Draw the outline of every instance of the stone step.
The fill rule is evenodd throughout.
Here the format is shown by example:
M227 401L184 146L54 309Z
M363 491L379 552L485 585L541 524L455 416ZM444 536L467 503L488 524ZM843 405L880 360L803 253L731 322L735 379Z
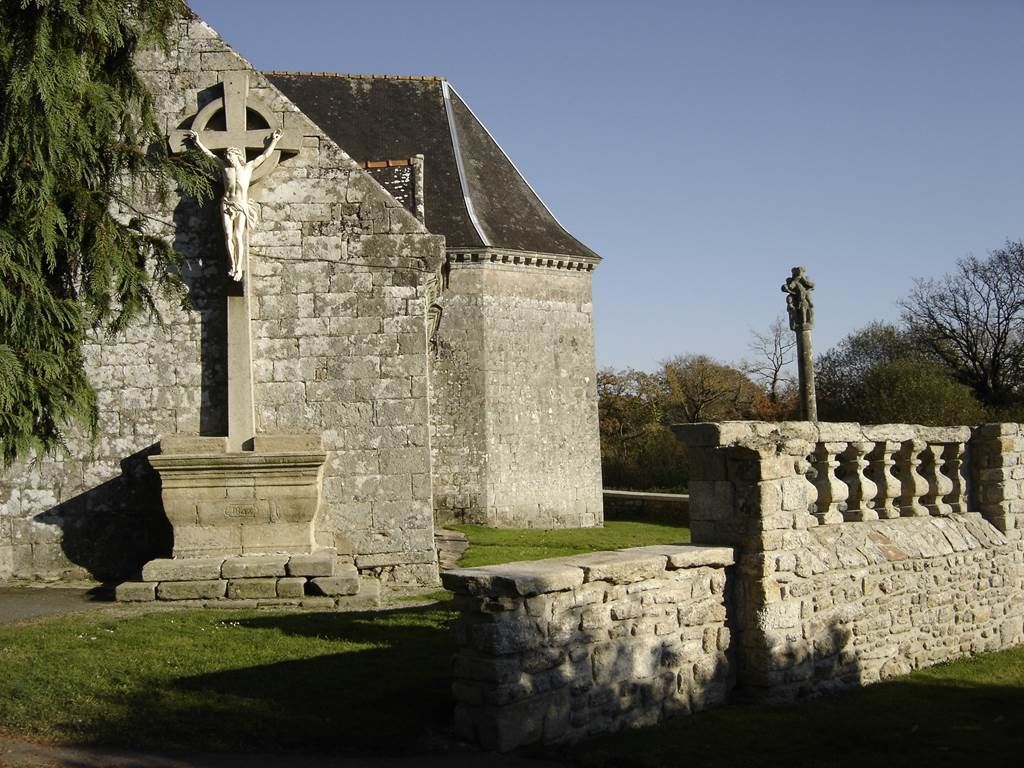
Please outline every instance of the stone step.
M221 570L214 570L213 559L207 558L201 563L165 559L148 564L142 575L162 577L125 582L116 587L115 596L118 602L167 602L190 607L295 607L326 610L371 610L381 605L380 581L371 577L361 577L355 565L335 558L332 551L300 556L262 555L221 558ZM307 571L311 575L279 575L285 572ZM209 578L214 572L224 578Z

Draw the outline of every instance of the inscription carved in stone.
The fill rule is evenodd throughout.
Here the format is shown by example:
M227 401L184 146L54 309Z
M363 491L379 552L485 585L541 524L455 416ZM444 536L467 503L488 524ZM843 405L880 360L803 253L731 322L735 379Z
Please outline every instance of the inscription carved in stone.
M250 504L231 504L226 507L225 512L225 517L231 519L255 519L256 515L256 509L254 505Z

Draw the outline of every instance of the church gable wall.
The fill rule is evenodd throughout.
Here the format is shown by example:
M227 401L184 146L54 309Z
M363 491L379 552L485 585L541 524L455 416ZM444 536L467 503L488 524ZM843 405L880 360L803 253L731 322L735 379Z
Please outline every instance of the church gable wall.
M251 238L252 326L257 433L322 433L326 452L318 543L351 549L362 572L409 584L437 580L433 559L425 325L425 279L443 258L443 239L432 235L201 21L183 24L171 55L147 52L138 62L168 131L177 128L218 93L222 72L248 70L250 100L259 99L288 129L302 134L301 149L252 189L262 220ZM145 459L169 433L225 435L226 341L224 298L226 259L216 202L199 209L191 200L179 200L168 210L149 208L188 259L183 269L192 307L162 306L163 326L146 319L114 339L94 339L88 346L88 363L101 408L101 431L94 445L82 437L71 440L69 456L14 467L0 476L0 578L51 578L90 574L106 578L126 577L152 557L170 554L170 532L160 508L159 482Z

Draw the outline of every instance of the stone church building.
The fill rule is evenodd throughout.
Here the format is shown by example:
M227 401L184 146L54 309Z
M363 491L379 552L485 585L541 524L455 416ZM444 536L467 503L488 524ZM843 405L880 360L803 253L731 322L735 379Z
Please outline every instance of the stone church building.
M116 338L90 338L87 356L101 411L98 439L73 438L66 454L14 467L0 474L0 578L129 578L153 557L276 551L262 524L288 522L311 548L332 547L349 556L362 575L401 585L436 583L435 527L453 521L512 527L600 526L602 509L590 278L600 258L560 225L453 87L442 78L256 71L200 19L180 23L170 55L148 51L138 62L174 150L197 138L226 165L224 148L240 145L255 171L245 206L224 196L205 205L177 197L169 204L142 203L186 258L183 273L190 302L161 307L161 321L143 320ZM231 280L223 219L248 225L248 265L244 280Z

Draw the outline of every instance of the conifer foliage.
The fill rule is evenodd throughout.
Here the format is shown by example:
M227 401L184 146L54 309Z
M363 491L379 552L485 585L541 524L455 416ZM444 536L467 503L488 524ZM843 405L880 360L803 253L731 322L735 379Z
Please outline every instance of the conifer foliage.
M139 207L139 200L166 199L172 185L200 201L211 194L210 175L197 153L172 157L152 109L150 96L134 69L134 53L146 46L168 47L174 21L190 12L181 0L4 0L0 5L0 420L0 457L4 464L60 448L69 429L96 429L97 415L95 396L84 369L83 345L88 333L118 333L143 312L154 311L157 297L184 299L175 252Z

